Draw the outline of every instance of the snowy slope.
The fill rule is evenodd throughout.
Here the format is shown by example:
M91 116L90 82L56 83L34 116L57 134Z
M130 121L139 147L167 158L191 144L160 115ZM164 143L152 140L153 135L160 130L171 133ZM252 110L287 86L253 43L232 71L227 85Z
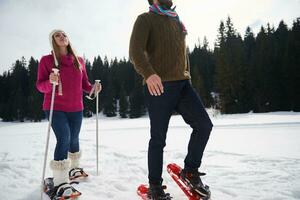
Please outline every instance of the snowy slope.
M203 160L202 170L208 174L203 179L211 188L214 200L300 200L300 113L286 112L276 112L263 114L211 115L214 126ZM83 166L90 174L90 178L76 187L83 193L82 200L137 200L136 187L141 183L147 183L147 147L149 136L149 122L147 117L136 119L105 118L101 117L99 121L100 133L100 175L96 176L95 118L84 119L81 135L81 148L83 152ZM40 200L40 192L39 187L41 178L47 126L47 121L40 123L0 123L0 200ZM170 162L176 162L182 166L191 129L185 124L180 116L172 116L165 151L165 165ZM174 200L185 200L186 198L173 182L165 170L164 172L164 183L168 185L168 191L174 196ZM55 141L54 135L52 133L50 142L49 159L52 158ZM47 176L51 176L50 170L47 165Z

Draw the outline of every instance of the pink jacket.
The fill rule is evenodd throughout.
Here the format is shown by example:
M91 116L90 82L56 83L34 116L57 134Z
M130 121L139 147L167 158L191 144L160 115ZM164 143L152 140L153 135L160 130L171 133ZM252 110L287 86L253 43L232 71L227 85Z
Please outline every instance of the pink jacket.
M82 66L82 71L78 70L75 67L73 63L73 58L70 56L62 56L59 70L60 78L62 86L62 95L58 95L58 86L56 86L56 90L54 104L54 110L68 112L75 112L83 110L83 91L88 93L91 91L92 87L88 79L84 62L82 58L78 58ZM44 94L43 110L50 110L51 97L52 89L52 85L49 80L49 76L52 71L52 67L54 66L54 60L51 54L42 57L39 64L38 69L38 75L36 85L37 89Z

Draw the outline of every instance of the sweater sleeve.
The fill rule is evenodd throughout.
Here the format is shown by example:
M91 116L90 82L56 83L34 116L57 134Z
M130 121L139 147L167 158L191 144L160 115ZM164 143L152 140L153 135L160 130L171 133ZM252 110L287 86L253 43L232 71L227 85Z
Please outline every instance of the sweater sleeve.
M129 56L131 61L133 64L136 71L141 75L142 75L145 80L151 75L156 73L151 64L147 58L145 53L148 39L150 31L150 25L147 21L144 15L139 15L134 25L130 40L129 52Z
M85 64L82 58L79 58L79 60L82 66L82 87L84 92L89 93L91 91L92 87L92 86L89 81L88 78L86 70Z
M50 84L49 77L50 73L47 68L46 63L45 57L42 57L39 64L38 69L36 85L37 90L43 93L51 93L52 87L51 82Z

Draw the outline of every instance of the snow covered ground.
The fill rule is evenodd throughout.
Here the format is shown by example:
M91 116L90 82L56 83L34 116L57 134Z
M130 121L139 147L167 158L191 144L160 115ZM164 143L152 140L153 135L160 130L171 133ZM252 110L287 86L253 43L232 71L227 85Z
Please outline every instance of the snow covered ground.
M214 126L203 160L202 170L209 175L202 178L211 188L213 200L300 200L300 113L286 112L276 112L261 114L211 115ZM100 146L99 150L100 156L100 175L96 177L96 165L95 118L84 119L81 135L81 148L83 152L83 166L90 174L90 178L76 187L83 193L81 200L138 200L136 193L136 187L141 183L147 183L147 147L149 136L149 122L147 117L136 119L105 118L101 117L99 121L100 133ZM0 123L0 200L40 200L40 183L42 174L44 151L46 138L47 122L38 123ZM186 152L186 148L191 130L183 121L180 116L172 116L165 151L165 168L167 163L174 162L182 165ZM164 183L168 185L168 190L175 200L186 200L185 196L164 170ZM55 140L54 135L51 133L49 155L49 161L52 157ZM51 175L49 167L47 165L47 176Z

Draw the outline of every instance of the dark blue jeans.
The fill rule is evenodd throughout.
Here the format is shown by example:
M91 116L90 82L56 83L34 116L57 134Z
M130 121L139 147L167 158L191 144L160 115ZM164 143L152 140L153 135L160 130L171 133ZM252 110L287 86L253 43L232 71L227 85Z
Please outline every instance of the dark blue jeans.
M79 135L81 127L83 115L82 111L76 112L71 112L53 111L53 115L52 122L51 126L55 134L57 142L56 145L54 155L54 160L58 161L63 160L68 158L68 152L74 153L79 151ZM49 111L45 111L47 117L49 120Z
M170 117L174 111L178 112L183 118L186 123L190 125L193 130L191 134L188 146L188 152L184 161L185 165L184 168L188 170L194 170L200 168L203 153L209 138L213 125L204 107L200 98L193 88L189 80L183 80L181 81L177 81L163 82L164 92L161 96L151 96L146 85L145 88L145 99L149 114L151 129L151 138L149 142L148 153L148 168L149 172L148 176L150 184L158 184L162 182L163 150L166 144L166 135L168 128Z

